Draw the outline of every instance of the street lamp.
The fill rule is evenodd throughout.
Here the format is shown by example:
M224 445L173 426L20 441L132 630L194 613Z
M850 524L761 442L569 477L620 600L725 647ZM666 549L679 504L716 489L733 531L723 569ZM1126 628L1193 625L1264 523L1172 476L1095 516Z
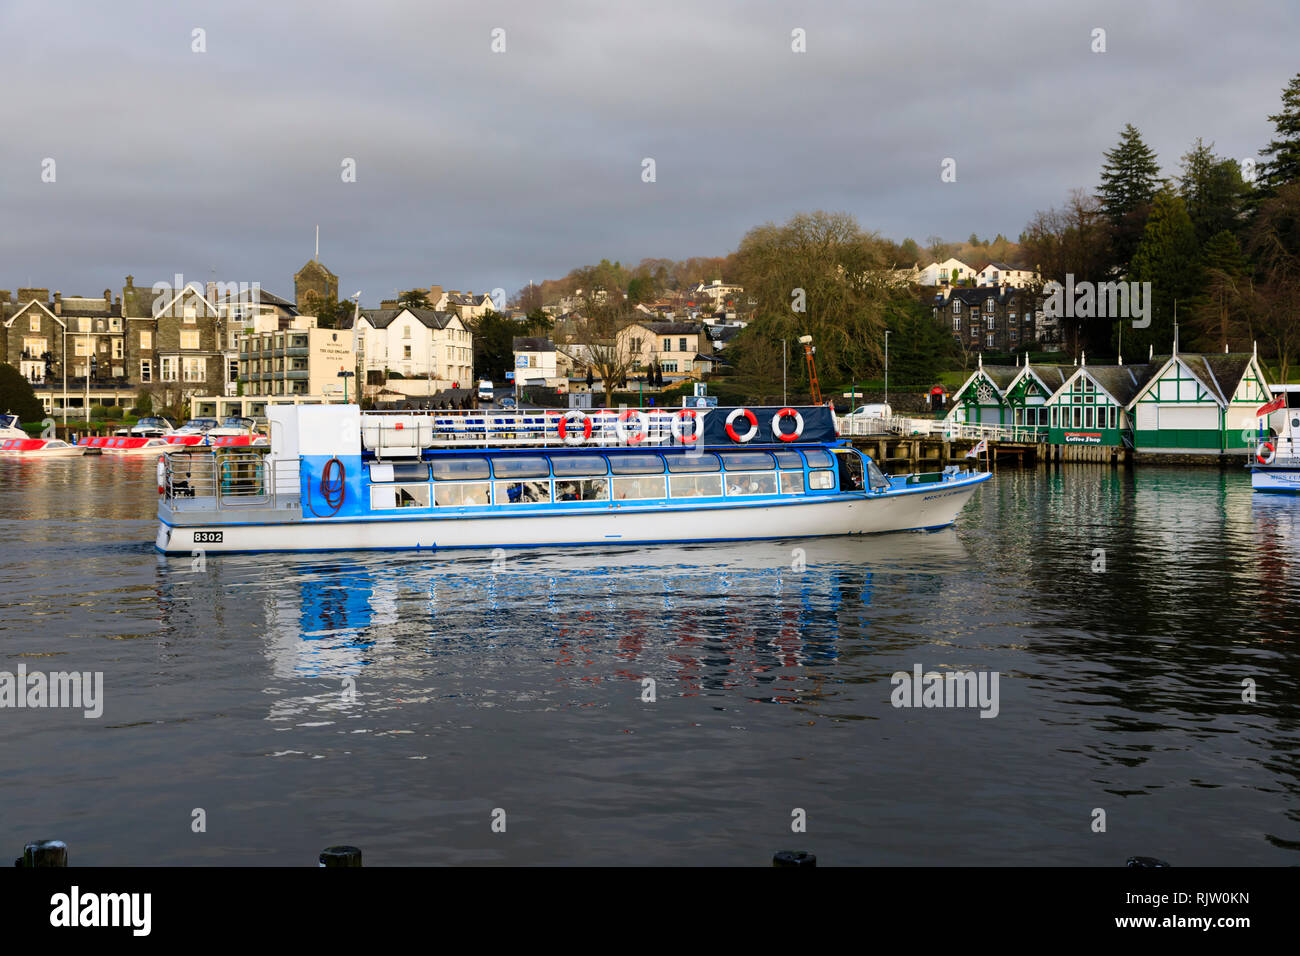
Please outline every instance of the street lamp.
M344 398L344 404L347 404L348 400L348 386L347 382L348 378L355 376L355 372L353 372L341 369L337 374L337 377L343 378Z

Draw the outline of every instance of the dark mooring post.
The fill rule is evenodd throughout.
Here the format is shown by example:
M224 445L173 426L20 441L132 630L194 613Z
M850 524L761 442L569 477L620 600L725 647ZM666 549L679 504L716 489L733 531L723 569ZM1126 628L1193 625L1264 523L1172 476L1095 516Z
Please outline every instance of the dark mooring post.
M55 840L40 840L26 844L21 858L15 860L15 866L25 868L67 867L67 846L63 841Z
M319 867L362 867L362 852L359 848L352 846L341 845L328 847L319 854Z
M779 851L774 855L772 863L773 867L817 867L816 855L806 851Z

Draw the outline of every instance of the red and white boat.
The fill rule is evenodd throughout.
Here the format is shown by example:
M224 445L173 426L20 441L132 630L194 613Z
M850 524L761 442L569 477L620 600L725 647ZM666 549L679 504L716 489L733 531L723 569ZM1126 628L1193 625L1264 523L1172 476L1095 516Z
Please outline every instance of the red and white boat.
M80 457L86 453L85 446L75 445L59 439L31 438L9 438L0 442L0 457L19 458L49 458Z
M222 447L265 446L269 444L269 439L258 431L254 419L231 416L219 423L213 418L192 419L165 437L165 441L174 446L213 446Z
M139 456L164 454L171 450L175 450L175 446L169 444L164 438L158 437L134 436L119 436L109 436L103 440L103 444L98 446L101 452L106 455L125 456L132 455Z

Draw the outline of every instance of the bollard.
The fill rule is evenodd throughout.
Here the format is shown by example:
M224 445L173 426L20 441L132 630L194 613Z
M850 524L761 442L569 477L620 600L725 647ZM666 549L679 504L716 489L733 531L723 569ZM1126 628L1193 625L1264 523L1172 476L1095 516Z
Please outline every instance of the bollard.
M339 845L328 847L322 851L319 857L319 867L362 867L362 850L353 846Z
M25 868L51 868L67 866L67 845L61 840L40 840L26 844L21 858L15 860L15 866Z
M1170 864L1166 862L1153 857L1141 856L1133 856L1128 858L1125 865L1134 868L1163 868L1170 867Z
M774 855L772 863L773 867L817 867L816 855L806 851L779 851Z

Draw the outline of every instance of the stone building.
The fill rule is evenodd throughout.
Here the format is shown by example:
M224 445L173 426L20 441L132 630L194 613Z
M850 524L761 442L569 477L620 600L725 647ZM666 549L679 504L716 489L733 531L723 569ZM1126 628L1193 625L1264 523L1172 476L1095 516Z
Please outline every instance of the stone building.
M301 314L317 315L323 302L331 304L338 301L339 278L317 260L313 259L304 265L294 276L295 305Z

